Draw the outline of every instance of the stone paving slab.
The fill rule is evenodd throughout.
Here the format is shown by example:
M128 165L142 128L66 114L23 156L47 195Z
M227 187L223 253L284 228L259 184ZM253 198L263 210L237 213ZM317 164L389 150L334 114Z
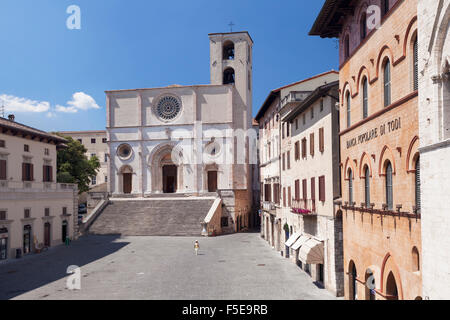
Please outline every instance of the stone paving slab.
M171 237L143 237L85 236L68 247L57 247L43 254L10 263L0 265L0 299L43 299L47 300L112 299L124 300L133 299L207 300L212 299L241 300L245 299L256 300L262 299L275 300L283 299L296 300L335 299L327 290L316 287L309 276L292 263L270 248L260 237L258 233L243 233L213 238ZM81 291L72 291L66 289L66 268L70 265L78 265L81 269ZM200 255L195 257L193 243L197 238L200 242Z

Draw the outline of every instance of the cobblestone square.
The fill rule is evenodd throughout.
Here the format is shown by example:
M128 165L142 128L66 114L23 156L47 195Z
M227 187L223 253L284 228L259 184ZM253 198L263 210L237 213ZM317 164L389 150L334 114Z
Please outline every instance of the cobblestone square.
M196 238L186 237L138 237L86 236L66 247L60 246L39 255L29 256L22 259L0 264L0 299L75 300L112 299L117 300L140 299L146 300L161 299L179 300L184 299L192 300L227 299L237 300L280 299L296 300L335 299L331 293L314 285L310 277L291 262L282 257L268 246L258 233L243 233L213 238L198 238L200 245L199 256L195 255L193 245ZM81 290L66 290L67 268L70 264L81 267Z

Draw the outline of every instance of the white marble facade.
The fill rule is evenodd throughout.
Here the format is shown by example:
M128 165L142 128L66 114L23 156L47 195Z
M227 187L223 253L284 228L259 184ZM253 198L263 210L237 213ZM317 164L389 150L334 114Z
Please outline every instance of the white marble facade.
M256 132L252 131L251 66L252 39L246 31L237 33L210 34L211 60L211 85L175 86L159 88L107 91L107 135L111 160L108 169L109 182L108 191L114 196L129 194L133 196L145 196L162 193L182 193L201 194L212 190L207 179L213 179L207 171L215 171L217 175L217 185L211 187L220 190L247 190L251 182L251 173L248 165L257 153L248 151L248 144L242 143L234 137L248 131L252 139L256 139ZM234 80L227 84L225 78L234 68ZM229 46L234 47L234 57L223 53Z

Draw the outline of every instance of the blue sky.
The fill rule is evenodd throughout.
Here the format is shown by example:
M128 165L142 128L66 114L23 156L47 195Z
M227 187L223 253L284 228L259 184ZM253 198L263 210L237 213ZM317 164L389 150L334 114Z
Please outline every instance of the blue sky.
M65 130L88 130L105 129L105 90L158 87L174 84L209 84L209 48L208 33L228 32L230 20L235 24L233 31L248 30L254 41L254 99L253 114L257 112L270 90L331 69L338 70L338 55L335 41L307 35L325 0L229 0L225 1L209 0L175 0L169 1L132 0L0 0L0 104L6 104L6 114L14 112L17 121L48 131ZM66 27L67 9L71 5L78 5L81 10L81 30L70 30Z

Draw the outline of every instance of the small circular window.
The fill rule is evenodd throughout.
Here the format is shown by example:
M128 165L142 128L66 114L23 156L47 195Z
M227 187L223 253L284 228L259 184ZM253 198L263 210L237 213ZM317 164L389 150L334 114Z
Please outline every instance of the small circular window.
M117 152L118 156L122 159L125 160L130 158L132 154L132 149L130 145L126 144L123 144L118 147Z
M215 141L212 142L208 144L207 145L205 149L207 154L212 157L216 157L220 154L221 150L221 145L219 142Z
M163 121L171 121L175 119L179 114L181 110L181 101L175 96L169 95L165 95L167 96L164 96L158 100L155 106L155 112L158 118Z

